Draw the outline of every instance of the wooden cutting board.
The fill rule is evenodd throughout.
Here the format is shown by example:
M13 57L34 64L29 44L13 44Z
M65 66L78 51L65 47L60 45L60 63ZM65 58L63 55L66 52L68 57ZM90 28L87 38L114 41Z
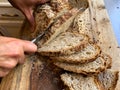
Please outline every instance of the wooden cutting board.
M113 70L117 70L120 71L120 47L119 47L113 31L113 29L110 22L107 12L105 8L104 0L89 0L90 10L91 26L92 24L93 34L94 35L96 42L97 40L99 44L104 52L108 54L112 57L112 68ZM119 78L118 83L116 89L116 90L120 90L120 72L119 74Z
M61 87L62 87L62 83L60 81L53 83L55 82L50 82L48 81L51 81L50 78L53 78L52 75L56 77L56 75L60 75L61 71L61 70L57 69L59 70L55 73L53 72L55 68L54 66L52 67L48 65L42 64L39 60L36 62L34 62L36 59L33 54L33 56L28 56L26 57L26 61L24 65L21 65L15 68L10 74L3 78L3 79L0 86L0 90L42 90L41 87L44 90L48 89L47 88L48 87L54 90L54 89L58 88L53 85L57 86L59 82L60 86L59 86L57 87ZM110 22L106 9L105 10L104 0L88 0L89 2L89 6L87 15L85 15L83 19L84 19L87 21L86 24L87 28L91 30L92 36L94 41L99 44L103 52L107 53L108 54L112 57L113 62L112 63L112 69L120 71L120 48L119 48ZM45 75L41 75L42 78L37 77L39 76L38 70L47 75L43 76ZM116 90L120 90L120 80L119 78L118 83L116 89ZM39 66L41 66L42 65L46 67L42 72ZM24 31L24 30L28 31L28 28L25 24L25 27L21 30ZM27 34L24 33L24 35L22 34L24 36L28 36L29 32L25 33ZM40 84L39 86L40 81L44 81ZM26 37L27 40L30 37ZM47 85L46 83L43 82L47 82L48 82ZM119 73L119 77L120 79L120 75ZM47 78L48 76L49 78L48 80ZM58 90L62 90L60 88ZM43 87L44 85L46 88ZM48 72L45 71L49 70L48 71ZM51 72L49 71L50 69L51 71ZM34 64L34 69L33 67ZM41 79L43 78L44 80ZM44 63L46 63L45 61ZM50 73L52 74L49 74ZM52 83L54 84L51 84Z

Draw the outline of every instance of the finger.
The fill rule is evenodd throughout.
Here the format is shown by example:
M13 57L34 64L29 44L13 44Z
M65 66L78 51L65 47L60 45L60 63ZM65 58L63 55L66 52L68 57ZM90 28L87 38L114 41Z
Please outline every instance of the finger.
M0 68L0 77L3 77L7 75L11 70L9 69Z
M37 46L33 43L29 41L24 41L22 42L23 48L23 50L26 52L36 52L37 50Z
M23 64L25 61L25 57L23 58L19 58L17 59L19 64Z
M0 67L7 69L11 69L15 67L17 65L18 61L19 60L12 58L7 59L9 58L5 59L7 60L3 59L0 59Z
M35 22L33 14L33 12L32 8L26 8L23 12L28 21L30 25L30 30L33 32L35 29Z

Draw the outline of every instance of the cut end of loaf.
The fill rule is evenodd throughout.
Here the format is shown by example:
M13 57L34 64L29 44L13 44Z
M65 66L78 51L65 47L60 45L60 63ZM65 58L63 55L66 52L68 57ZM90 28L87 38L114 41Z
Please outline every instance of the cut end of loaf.
M118 80L118 73L120 72L112 70L109 69L105 71L100 73L98 76L98 79L103 87L106 89L104 90L115 90L116 85Z
M61 75L61 79L64 83L67 87L68 85L69 90L115 90L116 84L117 84L118 76L118 71L116 71L108 69L109 70L105 70L105 71L100 73L100 74L94 76L94 75L89 76L91 75L85 76L80 74L70 73L66 73Z
M73 74L69 73L64 73L66 74L62 74L61 77L61 78L65 85L69 87L69 90L104 90L99 84L99 83L94 76L84 76L79 74L75 74L71 73Z

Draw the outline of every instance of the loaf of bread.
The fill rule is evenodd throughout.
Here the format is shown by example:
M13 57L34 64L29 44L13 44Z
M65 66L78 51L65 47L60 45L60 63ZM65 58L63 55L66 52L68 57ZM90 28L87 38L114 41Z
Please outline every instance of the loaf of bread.
M64 74L63 75L62 73L61 78L65 85L69 87L69 90L105 90L102 86L101 84L100 86L100 82L94 77L96 76L84 76L80 74L66 73Z
M65 55L69 55L75 53L77 51L79 51L84 48L87 43L88 43L89 39L86 35L74 33L68 32L66 32L59 35L59 36L54 39L49 43L45 45L38 49L38 51L41 55L48 56L52 56Z
M108 55L104 54L99 46L95 43L93 38L94 38L91 26L91 18L88 18L89 13L88 2L87 0L50 0L48 3L41 5L36 9L35 14L36 27L35 32L31 36L35 37L39 34L45 32L45 35L43 37L38 43L38 53L43 56L47 56L58 67L64 70L66 73L61 75L61 79L64 83L67 87L68 86L69 90L114 90L117 82L118 76L118 72L116 71L106 70L111 67L112 63L112 58ZM44 31L50 26L51 26L47 31L47 32ZM80 13L80 9L84 11L85 12Z
M77 63L77 64L62 62L55 62L54 64L59 67L63 69L71 72L84 74L87 75L93 74L97 74L105 70L112 65L110 64L111 62L111 58L108 56L103 55L108 58L106 60L102 57L104 56L102 56L97 57L97 59L95 61L87 63L82 64L80 63L81 64Z
M74 6L72 2L73 2L74 1L70 0L50 0L50 2L41 6L38 7L35 13L36 28L34 32L33 34L32 32L32 36L33 38L45 31L51 24L51 23L55 22L48 31L47 34L46 32L42 39L39 43L38 45L41 46L48 43L49 42L62 32L66 31L69 27L73 21L76 16L80 13L80 9L79 9L81 5ZM88 3L88 2L85 2L85 6L87 9ZM77 4L77 1L75 0L74 3L75 1ZM83 9L84 11L84 8Z
M73 7L70 7L70 6L67 0L64 0L64 3L63 0L50 0L50 3L48 3L38 6L34 13L35 13L36 28L33 34L32 33L33 37L34 37L39 34L43 32L53 21L54 19L62 15L69 10L71 10L69 9Z
M118 76L118 71L111 70L107 70L103 72L102 72L96 76L92 75L93 76L85 76L80 74L70 73L66 73L61 75L61 79L64 83L67 87L68 85L69 90L115 90L116 84L117 84Z
M120 72L112 70L109 69L105 71L100 73L97 77L100 82L105 89L106 90L115 90L115 88L117 83L118 77L118 73Z
M45 44L47 44L52 40L57 37L57 36L63 32L65 32L69 27L73 21L73 20L75 17L78 11L79 10L73 9L63 15L57 19L56 20L54 24L52 26L48 31L48 33L47 31L43 37L43 39L39 42L39 46L41 46Z
M79 51L74 53L74 54L69 55L65 55L53 57L49 57L52 59L60 62L76 63L87 63L95 60L100 53L101 50L99 46L95 44L88 44L86 47Z

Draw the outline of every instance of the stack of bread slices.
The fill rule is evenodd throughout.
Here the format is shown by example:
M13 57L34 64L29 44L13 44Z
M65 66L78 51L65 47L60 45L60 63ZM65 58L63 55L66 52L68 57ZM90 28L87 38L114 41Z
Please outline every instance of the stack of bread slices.
M35 36L37 32L39 34L42 32L57 18L57 20L49 30L45 34L38 44L38 51L40 55L50 57L54 64L60 68L64 69L67 72L63 74L62 73L61 78L65 85L69 87L69 90L114 90L117 83L118 76L118 72L117 71L113 71L109 69L107 69L111 67L112 61L111 57L103 52L99 46L91 41L91 37L84 31L84 24L81 24L83 29L81 29L82 31L79 30L73 26L74 20L78 14L82 17L82 14L83 14L88 11L86 10L82 13L79 13L79 12L79 9L76 8L71 5L68 0L51 0L50 2L46 4L39 7L38 8L35 15L36 15L36 24L37 24L35 32L32 36ZM73 0L73 2L79 1L80 0Z

